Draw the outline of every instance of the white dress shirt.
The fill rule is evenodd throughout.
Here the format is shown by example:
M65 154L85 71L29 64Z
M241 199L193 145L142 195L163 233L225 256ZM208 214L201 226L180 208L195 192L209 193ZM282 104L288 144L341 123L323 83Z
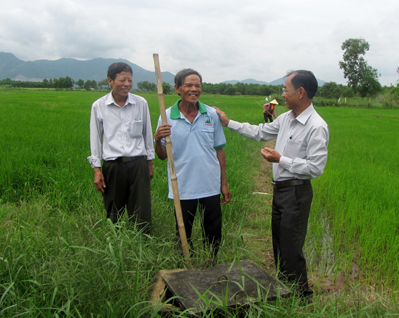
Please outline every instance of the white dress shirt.
M147 160L153 160L155 157L151 124L147 101L142 97L129 93L124 106L120 107L115 101L111 92L93 103L91 111L90 128L90 139L91 155L87 158L92 167L101 167L101 157L105 160L114 160L119 157L124 157L147 156Z
M327 160L327 149L329 138L329 131L326 123L315 110L312 103L308 108L295 118L293 111L289 111L279 116L272 123L260 124L258 126L247 123L241 123L231 120L227 127L231 130L241 135L258 141L276 139L275 150L282 156L279 163L273 163L273 177L274 181L281 181L293 179L313 179L319 176L323 173Z

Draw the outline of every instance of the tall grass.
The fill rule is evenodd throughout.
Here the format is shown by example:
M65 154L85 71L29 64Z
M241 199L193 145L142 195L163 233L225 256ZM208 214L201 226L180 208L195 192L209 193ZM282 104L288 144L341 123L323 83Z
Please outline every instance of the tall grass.
M396 158L399 148L394 131L399 130L399 118L396 112L388 110L350 109L338 112L331 109L323 109L319 112L328 120L331 136L329 148L329 156L325 174L316 182L320 192L315 203L326 213L325 217L331 220L333 227L331 231L334 238L334 253L335 257L346 261L335 264L343 269L350 271L354 262L358 264L364 276L378 276L380 282L398 288L399 284L397 277L399 270L397 258L399 251L399 218L397 212L399 208L397 197L399 182L397 177L398 167Z
M117 231L114 225L106 221L101 196L95 189L93 183L93 172L86 159L89 154L89 119L91 103L103 94L98 92L17 91L1 91L0 108L0 266L0 317L125 317L156 316L157 310L149 306L148 301L155 272L161 269L174 269L183 265L180 249L174 245L175 228L172 202L167 199L166 161L155 160L152 187L154 234L150 236L139 233L127 223L122 224L122 230ZM398 269L397 256L398 242L395 236L398 228L397 205L394 199L397 194L397 167L394 163L395 141L388 132L398 127L395 112L387 111L343 109L323 107L318 110L329 124L331 135L329 160L324 175L313 182L315 193L306 248L311 270L325 274L349 271L353 262L357 262L369 282L379 282L394 291L384 299L384 306L367 303L356 290L351 298L340 296L332 299L321 295L313 313L298 308L296 300L292 298L271 303L264 301L245 309L245 315L275 317L312 315L317 317L359 315L370 316L393 312L395 305L390 301L396 294ZM259 220L271 211L262 198L252 195L262 158L259 151L263 144L252 141L226 130L227 145L226 152L228 181L233 197L231 203L223 208L223 241L217 263L225 263L240 259L251 259L264 267L264 259L246 245L246 238L253 234L249 216L255 215ZM263 120L262 109L249 97L238 96L234 97L205 95L200 99L205 103L220 107L233 119L257 124ZM194 229L195 252L193 262L198 268L209 256L202 248L200 225L197 219ZM145 94L149 104L154 131L159 115L158 102L156 94ZM270 236L270 222L259 221L255 228ZM178 99L177 95L169 95L165 97L166 105L171 105ZM237 311L222 313L227 317L235 317ZM276 113L286 112L285 106L279 106ZM261 249L271 249L267 242Z

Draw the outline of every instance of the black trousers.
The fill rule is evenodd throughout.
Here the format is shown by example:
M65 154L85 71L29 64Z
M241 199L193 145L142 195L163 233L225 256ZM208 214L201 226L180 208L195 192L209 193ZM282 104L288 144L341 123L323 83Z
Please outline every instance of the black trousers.
M269 122L273 122L273 119L272 115L271 115L267 113L263 113L264 115L264 119L265 123L268 123L268 119L271 121Z
M276 267L279 271L279 277L289 282L297 283L302 296L309 296L313 293L308 284L306 261L302 251L306 236L308 220L311 204L313 197L313 192L311 184L306 184L278 189L274 189L272 209L272 235L274 256Z
M215 257L218 252L222 236L222 214L220 200L220 195L211 196L211 197L189 200L180 200L184 224L188 243L193 251L193 246L191 238L192 230L198 204L199 202L199 210L201 217L201 224L203 232L203 237L204 247L209 246ZM176 220L176 233L177 237L180 237L177 224L177 218Z
M105 208L107 213L107 217L115 224L122 217L126 206L129 219L133 222L137 222L138 229L145 227L144 232L151 233L151 206L150 177L149 170L146 158L142 158L128 162L104 161L103 167L103 171L106 187L103 195Z

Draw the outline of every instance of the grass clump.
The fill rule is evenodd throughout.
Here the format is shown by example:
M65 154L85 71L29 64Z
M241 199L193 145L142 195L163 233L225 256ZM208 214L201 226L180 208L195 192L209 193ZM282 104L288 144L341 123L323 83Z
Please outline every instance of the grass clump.
M98 92L74 92L19 90L0 91L0 146L3 152L0 161L0 317L123 317L158 316L157 309L150 306L148 302L155 273L161 269L176 269L184 265L179 248L175 246L175 228L173 202L167 199L167 182L166 161L155 160L152 184L153 220L154 231L152 237L138 232L124 219L119 228L106 221L101 195L94 188L92 170L86 159L89 154L89 118L91 103L105 93ZM205 317L219 316L278 317L345 317L352 316L373 317L393 315L399 311L397 299L399 264L397 260L399 245L397 231L399 227L397 192L396 138L390 131L396 131L399 121L395 110L336 107L316 107L319 113L327 121L330 131L329 158L324 174L312 182L314 195L305 250L315 295L314 307L299 307L298 300L293 297L272 302L260 300L241 309L204 312ZM274 263L271 249L270 212L271 195L254 193L270 193L270 168L266 169L259 151L265 144L249 140L225 129L227 144L225 149L228 181L233 196L231 202L223 208L223 240L216 264L250 259L274 275ZM202 102L221 108L232 119L257 124L263 122L263 111L251 97L203 95ZM198 268L209 256L202 248L201 228L198 219L194 225L194 267ZM154 132L159 115L157 94L144 94L149 104ZM166 105L171 105L178 99L178 95L169 95L165 97ZM287 110L284 106L277 106L277 115Z

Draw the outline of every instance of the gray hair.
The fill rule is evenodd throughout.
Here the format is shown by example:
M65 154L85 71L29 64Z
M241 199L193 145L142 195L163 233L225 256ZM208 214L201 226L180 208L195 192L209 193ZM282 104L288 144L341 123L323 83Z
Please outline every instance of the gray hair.
M127 64L122 62L118 62L111 64L108 69L107 77L111 78L111 80L115 80L115 79L117 75L118 74L122 72L127 72L131 74L133 77L133 71L131 67Z
M178 72L175 76L174 81L177 88L181 87L182 83L183 84L186 77L193 74L199 76L201 84L202 84L202 76L196 71L192 69L188 68L189 69L184 69Z
M291 78L291 82L296 89L302 87L304 88L307 94L308 98L312 99L316 93L318 88L318 83L316 78L314 75L311 71L303 70L298 70L294 71L290 71L286 76L287 77L293 74L295 75Z

